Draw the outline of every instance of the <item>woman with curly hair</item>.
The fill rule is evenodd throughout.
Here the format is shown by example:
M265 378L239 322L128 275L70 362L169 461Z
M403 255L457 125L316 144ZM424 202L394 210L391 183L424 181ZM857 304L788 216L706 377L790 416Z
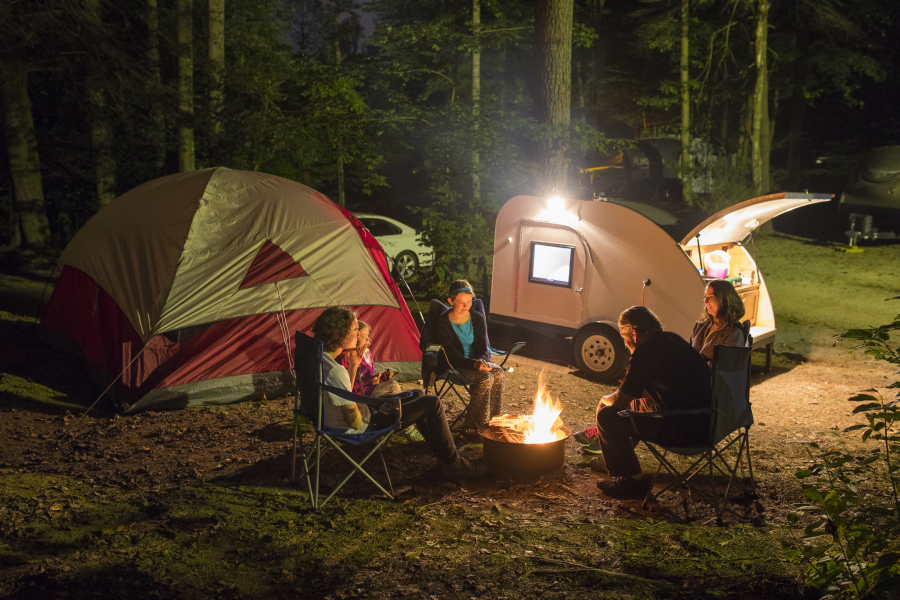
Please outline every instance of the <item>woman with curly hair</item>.
M736 346L743 346L746 342L745 335L740 322L745 312L743 302L730 282L723 280L712 280L707 285L704 295L704 311L702 317L695 325L690 338L691 345L711 362L715 345Z
M438 460L441 474L448 479L456 481L481 477L490 471L486 465L469 461L459 455L449 430L442 403L436 396L421 395L402 402L401 429L415 425ZM323 383L335 387L350 391L362 358L357 348L359 325L354 311L344 307L331 307L322 312L313 325L312 330L315 338L323 342ZM329 431L345 433L360 433L370 429L383 429L391 423L393 415L339 397L325 391L323 405L323 427ZM349 368L344 367L336 360L344 352Z
M463 278L450 284L448 292L449 309L438 318L436 326L436 340L443 347L445 355L440 357L474 384L470 387L471 398L462 429L469 435L474 434L478 426L484 424L492 417L502 413L502 396L504 384L504 370L490 361L492 357L487 347L487 327L485 319L480 313L470 311L475 295L472 285Z

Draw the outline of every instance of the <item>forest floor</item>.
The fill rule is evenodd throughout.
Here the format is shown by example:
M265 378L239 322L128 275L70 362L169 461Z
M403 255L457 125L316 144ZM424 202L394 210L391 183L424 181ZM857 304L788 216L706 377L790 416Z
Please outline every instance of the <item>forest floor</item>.
M759 498L736 497L720 527L705 500L678 491L642 509L638 501L618 501L601 495L595 484L606 477L592 472L574 440L566 441L565 466L555 473L528 483L497 477L460 485L442 480L426 446L393 441L385 453L397 498L388 502L357 476L320 512L311 511L305 485L291 484L291 410L290 399L121 417L103 407L83 412L96 396L79 367L37 342L34 316L48 272L0 275L0 594L0 598L544 598L818 598L816 590L804 590L802 568L785 557L792 540L785 516L802 497L794 472L808 464L807 444L846 445L863 454L874 447L840 430L859 421L846 399L859 390L887 385L890 370L834 344L833 335L850 328L887 323L900 311L900 303L884 301L900 292L900 245L878 245L857 254L840 253L836 244L777 234L756 240L757 259L770 291L779 329L773 370L762 373L763 353L755 352L751 395L756 423L750 435ZM530 413L541 371L564 406L562 418L574 432L590 424L599 397L615 389L583 378L548 340L529 338L506 379L504 410ZM326 461L329 484L340 465L333 451ZM462 454L477 459L481 445L469 444ZM655 469L651 456L640 451L645 470Z

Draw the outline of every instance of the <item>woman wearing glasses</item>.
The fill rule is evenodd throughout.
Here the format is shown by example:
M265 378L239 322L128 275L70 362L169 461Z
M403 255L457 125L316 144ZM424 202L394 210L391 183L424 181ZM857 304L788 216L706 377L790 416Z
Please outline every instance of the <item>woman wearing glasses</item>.
M747 342L740 321L745 312L743 302L730 282L723 280L713 280L708 283L704 295L704 310L702 318L695 324L690 340L691 345L711 362L715 345L736 346L742 346Z

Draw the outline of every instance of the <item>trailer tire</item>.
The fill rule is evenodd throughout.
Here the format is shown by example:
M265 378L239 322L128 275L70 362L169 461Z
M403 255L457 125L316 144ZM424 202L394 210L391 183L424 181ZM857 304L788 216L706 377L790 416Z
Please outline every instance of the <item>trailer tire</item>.
M590 378L605 383L613 382L621 375L628 363L629 354L619 333L606 325L590 325L578 332L573 341L574 360L577 367Z

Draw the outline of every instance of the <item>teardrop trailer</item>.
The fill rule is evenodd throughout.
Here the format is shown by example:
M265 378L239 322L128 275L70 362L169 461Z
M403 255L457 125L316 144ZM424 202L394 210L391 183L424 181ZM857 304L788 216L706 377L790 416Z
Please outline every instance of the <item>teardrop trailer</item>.
M803 206L830 200L832 195L789 193L777 193L745 201L715 214L683 235L672 236L663 216L613 202L521 196L509 200L498 213L495 232L490 321L512 325L552 337L572 338L573 359L578 368L597 381L612 382L626 369L629 354L618 332L617 317L626 307L643 304L657 313L666 328L688 339L702 309L702 298L706 282L715 278L707 275L706 257L716 252L716 273L733 282L745 306L745 320L749 320L755 347L766 346L766 368L770 363L776 328L771 298L755 260L744 244L754 229L778 215Z

